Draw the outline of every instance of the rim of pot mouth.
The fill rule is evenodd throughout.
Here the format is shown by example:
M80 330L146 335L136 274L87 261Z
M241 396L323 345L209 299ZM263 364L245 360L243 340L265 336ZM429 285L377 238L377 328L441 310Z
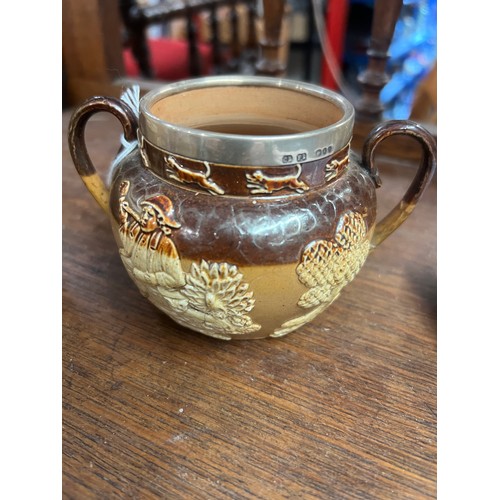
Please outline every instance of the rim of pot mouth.
M260 76L226 75L196 78L185 80L166 85L148 92L140 101L140 129L146 140L160 149L188 158L231 165L262 165L273 166L286 165L317 160L330 156L347 145L351 140L354 121L354 107L346 98L333 91L317 85L295 80ZM235 87L233 86L279 88L304 93L324 100L336 106L342 113L342 117L330 125L305 132L279 135L255 135L227 134L196 129L168 122L150 112L154 104L169 96L198 89L220 87Z

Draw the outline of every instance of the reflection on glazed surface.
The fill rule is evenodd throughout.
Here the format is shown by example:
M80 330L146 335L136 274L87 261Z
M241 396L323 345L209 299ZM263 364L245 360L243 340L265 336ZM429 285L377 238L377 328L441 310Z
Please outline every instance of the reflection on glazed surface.
M164 182L141 166L137 152L127 158L116 172L111 191L111 207L114 218L119 223L119 185L126 180L131 184L128 196L132 203L140 204L143 200L162 194L168 196L175 212L175 220L183 229L173 232L172 239L181 255L194 261L204 260L227 262L240 266L257 264L266 265L298 262L303 250L310 241L332 238L342 215L350 211L362 213L368 232L374 224L376 215L376 202L373 182L368 174L352 161L343 176L322 189L276 197L252 197L216 196L193 191L187 186L175 186Z

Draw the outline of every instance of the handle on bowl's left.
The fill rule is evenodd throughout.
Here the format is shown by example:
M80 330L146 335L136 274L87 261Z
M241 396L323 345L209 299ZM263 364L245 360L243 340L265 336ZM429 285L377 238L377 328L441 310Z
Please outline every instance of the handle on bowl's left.
M136 138L138 124L134 111L124 102L118 99L111 97L104 97L98 96L89 99L82 104L73 114L70 121L68 136L69 148L75 166L84 183L94 198L105 212L109 212L109 192L104 182L97 172L89 156L85 141L85 128L87 123L91 116L98 112L104 111L109 112L118 118L122 125L125 139L130 142Z

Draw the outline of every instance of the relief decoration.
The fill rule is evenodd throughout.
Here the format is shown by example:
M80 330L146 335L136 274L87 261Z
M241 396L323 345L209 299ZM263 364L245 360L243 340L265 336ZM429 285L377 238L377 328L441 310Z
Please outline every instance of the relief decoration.
M348 165L349 161L349 156L347 153L346 156L339 160L337 159L333 159L328 162L325 167L325 181L329 182L334 179L337 178L341 171Z
M348 212L342 216L333 240L317 240L308 244L303 253L299 264L296 269L296 273L300 282L309 289L298 300L298 307L311 310L301 316L286 322L270 336L277 337L284 335L310 321L328 307L339 295L341 291L348 283L352 281L363 265L370 250L370 241L367 235L366 223L362 214L355 212Z
M252 333L260 329L261 325L254 323L248 314L254 309L255 300L252 292L235 265L224 263L210 263L202 259L200 263L192 263L189 273L183 271L179 254L173 241L170 237L173 230L178 230L181 226L175 219L173 205L170 199L164 195L156 195L148 197L139 202L140 211L136 211L126 198L130 188L130 181L125 181L120 185L119 210L119 232L123 247L120 252L123 263L140 290L152 303L180 324L214 337L224 339L231 339L232 335Z
M269 194L284 189L292 190L298 193L302 193L309 190L309 186L303 181L299 179L302 172L302 168L301 164L297 164L296 168L297 170L295 174L283 175L277 175L265 174L260 170L246 174L247 184L251 194Z
M226 192L210 178L211 172L210 164L208 162L204 161L205 172L190 169L184 166L172 155L164 155L165 167L165 173L168 178L173 179L181 183L194 184L206 190L212 194L222 195Z

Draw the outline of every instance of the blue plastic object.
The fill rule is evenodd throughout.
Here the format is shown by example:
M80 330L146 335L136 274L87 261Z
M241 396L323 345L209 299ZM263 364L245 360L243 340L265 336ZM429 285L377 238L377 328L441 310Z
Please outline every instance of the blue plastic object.
M389 119L407 119L410 115L415 94L418 84L430 71L434 65L437 55L437 0L404 0L401 14L396 26L394 36L389 51L388 72L392 75L390 80L382 90L380 97L385 107L384 118Z

